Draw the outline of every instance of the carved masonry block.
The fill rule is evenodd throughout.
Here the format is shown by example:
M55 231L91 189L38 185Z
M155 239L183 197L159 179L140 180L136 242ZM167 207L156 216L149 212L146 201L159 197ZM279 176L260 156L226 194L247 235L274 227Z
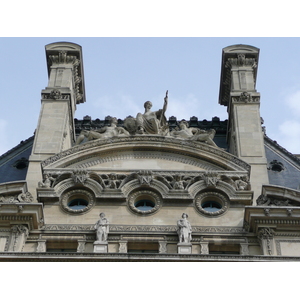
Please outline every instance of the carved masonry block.
M108 243L106 242L95 241L94 244L94 253L107 253L108 251Z
M183 243L179 243L177 244L178 248L178 254L191 254L192 252L192 244Z

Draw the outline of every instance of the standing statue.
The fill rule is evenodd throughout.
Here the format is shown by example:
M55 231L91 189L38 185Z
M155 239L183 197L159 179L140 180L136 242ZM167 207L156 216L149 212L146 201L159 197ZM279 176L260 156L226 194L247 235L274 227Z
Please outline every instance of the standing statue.
M107 219L106 220L105 215L104 213L100 213L100 218L96 223L94 226L95 231L96 229L97 241L102 242L107 242L107 239L109 231L109 223Z
M192 229L189 221L187 220L188 216L186 213L183 213L182 215L182 219L178 220L177 223L177 227L178 227L177 231L179 238L179 243L190 243L192 238L191 233L192 233Z
M79 145L86 137L88 141L98 139L102 139L111 138L117 136L128 136L130 135L128 131L121 127L117 127L117 122L118 124L117 118L113 117L112 119L111 117L111 126L106 126L97 130L93 130L89 131L85 130L82 130L76 141L75 145Z
M164 103L163 108L158 110L159 111L151 111L152 105L153 104L149 101L145 102L144 106L145 110L144 114L140 113L138 113L136 117L137 129L137 133L142 134L159 134L163 133L168 129L167 120L165 116L166 108L167 110L168 98L168 90L164 99Z
M192 128L188 127L188 125L187 121L182 120L179 124L180 130L178 130L172 131L170 135L177 138L188 139L203 142L215 147L218 147L213 140L214 137L216 132L213 128L207 131L196 128Z

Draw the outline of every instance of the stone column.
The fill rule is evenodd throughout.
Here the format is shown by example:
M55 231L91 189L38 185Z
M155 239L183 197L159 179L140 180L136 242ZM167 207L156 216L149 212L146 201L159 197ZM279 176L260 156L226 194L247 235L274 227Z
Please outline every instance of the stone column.
M262 129L262 120L260 114L260 95L255 88L259 53L259 49L251 46L243 45L235 45L223 49L219 103L228 107L229 123L227 138L230 152L251 165L251 169L250 180L255 199L260 195L262 184L268 184L267 163L264 145L264 133Z
M39 181L43 181L41 167L40 163L47 158L71 147L75 141L74 115L77 104L85 102L81 46L71 43L57 43L46 45L46 57L48 65L48 71L49 77L48 86L42 91L41 108L32 151L29 161L29 165L26 179L29 191L32 195L36 194L35 190Z

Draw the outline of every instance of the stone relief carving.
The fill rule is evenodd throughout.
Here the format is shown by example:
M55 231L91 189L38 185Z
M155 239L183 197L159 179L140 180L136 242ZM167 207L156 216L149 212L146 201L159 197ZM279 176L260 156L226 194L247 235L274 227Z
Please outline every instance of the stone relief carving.
M74 170L72 175L72 179L73 179L75 184L77 184L84 185L84 184L89 177L88 175L88 171L87 171L83 169L76 169L78 170Z
M170 136L177 138L186 139L190 139L190 140L203 142L215 147L219 147L214 143L213 139L215 135L216 131L213 129L207 130L209 131L198 129L200 128L191 128L189 127L187 122L183 120L179 123L180 129L174 130L170 132Z
M192 238L192 228L190 222L187 220L188 216L186 213L183 213L181 219L177 221L177 231L179 239L179 243L190 243Z
M255 58L247 58L245 54L239 53L236 58L228 58L227 62L226 63L226 67L237 66L251 66L253 69L257 67L257 63Z
M77 139L75 145L78 145L83 142L85 138L89 141L97 139L109 139L113 137L122 136L128 136L130 135L128 131L122 127L117 127L117 122L118 124L117 118L113 117L112 119L111 117L111 126L106 126L97 130L93 130L89 131L87 130L82 130Z
M247 191L251 190L251 187L250 182L248 176L243 176L237 177L239 176L233 176L221 175L220 178L223 181L229 184L234 187L237 191Z
M33 201L33 197L30 192L26 192L22 193L18 194L20 195L10 196L0 196L0 203L31 203Z
M257 199L256 201L257 205L262 206L299 206L300 204L300 203L296 203L294 200L292 204L292 200L288 199L278 199L265 195L260 195Z
M248 103L258 103L260 101L260 97L258 96L252 96L252 94L245 91L246 92L242 92L239 97L232 97L233 102Z
M109 223L104 213L100 213L100 218L96 223L94 226L94 228L96 231L96 233L97 241L102 242L107 242L107 239L109 231Z
M52 177L51 174L45 174L44 177L44 181L42 182L38 182L38 187L41 188L50 188L55 180L56 179Z
M54 89L49 93L42 93L42 99L46 99L61 100L69 100L70 98L70 94L62 94L60 90L56 89Z

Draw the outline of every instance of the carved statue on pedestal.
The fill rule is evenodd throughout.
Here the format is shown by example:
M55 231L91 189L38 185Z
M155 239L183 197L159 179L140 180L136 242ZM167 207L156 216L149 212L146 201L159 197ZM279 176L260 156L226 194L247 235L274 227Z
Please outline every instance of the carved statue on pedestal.
M107 242L107 239L109 231L109 223L107 219L106 220L105 215L104 213L100 213L100 218L96 223L94 226L94 228L96 231L97 241L102 242Z
M183 213L181 219L177 221L177 231L179 238L179 243L190 243L192 238L191 233L192 233L192 229L189 221L187 220L188 216L186 213Z

